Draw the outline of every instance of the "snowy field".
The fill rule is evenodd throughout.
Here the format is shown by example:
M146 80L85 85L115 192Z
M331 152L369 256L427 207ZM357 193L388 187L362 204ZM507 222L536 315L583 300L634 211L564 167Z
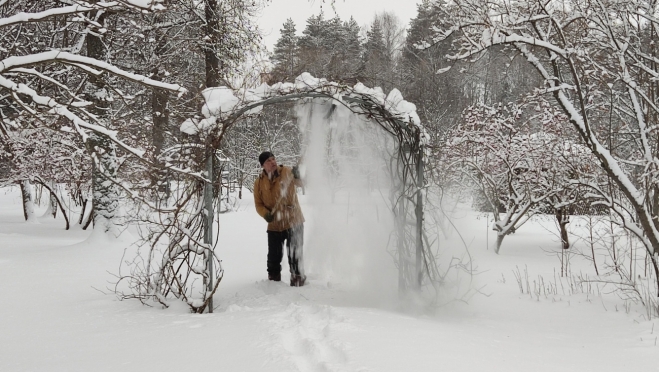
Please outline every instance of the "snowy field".
M487 247L495 240L484 218L468 211L456 214L454 221L468 247L476 269L470 285L479 293L451 301L453 288L446 288L437 307L398 299L395 269L387 252L360 248L368 245L350 239L353 230L368 231L377 219L386 218L385 211L361 211L356 201L340 223L316 212L314 201L300 196L307 220L305 255L309 280L306 286L298 288L265 280L266 235L264 222L254 211L250 193L234 213L221 214L219 253L226 273L215 298L214 314L192 315L183 303L165 309L146 307L135 301L120 301L109 291L125 250L121 242L107 242L77 228L65 232L63 221L41 216L34 224L24 222L18 189L0 189L0 371L380 371L595 371L659 371L659 320L648 320L644 308L593 286L580 291L570 290L570 281L559 279L558 241L551 221L534 221L504 240L500 256ZM593 275L592 265L576 256L571 259L572 273ZM454 248L462 244L454 232L441 246ZM373 230L372 240L384 246L387 239ZM534 288L542 281L544 290L536 296ZM533 293L520 292L519 281Z

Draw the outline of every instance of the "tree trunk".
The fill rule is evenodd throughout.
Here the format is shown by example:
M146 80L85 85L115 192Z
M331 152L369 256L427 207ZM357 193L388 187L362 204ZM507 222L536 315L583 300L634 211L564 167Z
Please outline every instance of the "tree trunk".
M119 186L113 181L116 177L118 167L118 163L115 146L107 137L94 133L89 136L88 143L94 150L96 160L94 164L92 173L93 211L94 227L101 227L104 232L109 232L114 229L118 212L120 193Z
M561 240L563 250L564 249L569 249L570 246L567 228L567 224L569 223L569 217L566 212L566 208L559 208L555 210L555 216L559 225Z
M205 0L206 38L206 42L204 46L205 64L205 81L206 87L216 87L220 86L224 75L224 67L220 59L216 50L221 44L222 31L220 27L222 27L221 17L222 15L218 8L218 2L211 0Z
M82 202L82 209L78 220L78 224L81 225L82 225L84 221L85 213L87 207L88 199L84 199Z
M58 204L56 195L52 192L51 191L50 195L49 205L50 213L54 219L57 215L57 210Z
M165 165L160 157L165 144L165 134L169 126L169 112L168 108L169 94L166 90L158 89L153 89L151 100L152 117L153 123L152 131L153 161L157 166L156 171L152 173L152 185L156 186L157 192L169 195L169 181L166 173L164 169ZM155 36L158 43L154 51L156 58L156 65L152 70L152 78L158 81L162 81L164 76L164 72L160 67L161 57L165 52L168 39L163 32L157 31ZM155 24L161 22L161 17L156 15L154 19Z
M95 213L94 210L94 205L92 204L88 217L82 228L85 231L94 220Z
M153 161L157 166L156 171L152 173L152 185L156 186L156 190L161 193L169 194L169 181L166 174L164 161L160 158L164 145L165 139L164 135L168 128L169 122L168 103L169 95L165 90L154 89L152 96L152 104L153 126L152 130L153 152ZM160 76L154 74L155 79L160 81Z
M495 253L498 255L502 244L502 242L505 237L505 236L502 232L498 231L497 233L497 237L495 249Z
M49 199L47 211L44 214L44 216L51 215L55 219L57 215L58 203L57 197L55 193L56 188L55 183L51 181L48 185L43 185L49 192ZM38 183L42 184L42 182Z
M20 184L21 191L22 197L22 202L25 220L28 221L34 220L35 216L34 215L34 198L31 186L29 180L23 180Z
M86 143L87 148L94 161L92 169L92 196L94 227L101 227L106 233L114 229L115 219L118 209L119 187L113 182L116 177L118 162L116 155L116 146L105 134L91 133ZM91 75L86 88L87 99L95 104L91 111L103 122L107 121L111 107L111 100L105 98L110 94L102 78ZM86 38L87 56L104 62L107 58L107 54L104 41L101 35L89 33ZM108 13L104 13L97 19L98 23L103 24ZM90 224L86 223L85 228Z
M50 203L49 208L55 210L52 213L54 219L56 216L57 209L59 205L59 207L65 220L65 230L69 230L70 226L69 219L65 210L63 204L57 195L55 186L54 182L49 182L50 186L40 181L36 181L38 182L49 191L50 195Z

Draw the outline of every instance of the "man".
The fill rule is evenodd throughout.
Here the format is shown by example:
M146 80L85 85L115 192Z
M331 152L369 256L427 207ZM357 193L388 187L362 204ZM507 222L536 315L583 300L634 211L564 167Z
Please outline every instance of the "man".
M267 262L268 280L281 281L281 263L283 256L283 246L285 241L288 253L288 261L291 275L290 286L304 286L306 278L302 263L303 236L304 230L304 218L297 197L296 186L303 186L297 167L278 166L274 155L267 150L259 155L259 161L263 170L254 183L254 196L257 213L267 221L268 249Z

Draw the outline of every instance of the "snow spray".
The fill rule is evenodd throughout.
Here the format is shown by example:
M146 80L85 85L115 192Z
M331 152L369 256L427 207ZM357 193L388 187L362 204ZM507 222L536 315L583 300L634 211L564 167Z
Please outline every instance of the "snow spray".
M388 166L392 158L394 141L378 124L354 113L339 102L319 98L300 101L295 109L303 139L303 161L301 165L306 193L301 199L306 220L305 230L304 262L307 273L312 278L320 279L330 286L341 286L355 293L355 297L375 305L395 296L397 289L397 272L391 252L395 251L394 225L390 199L391 179Z

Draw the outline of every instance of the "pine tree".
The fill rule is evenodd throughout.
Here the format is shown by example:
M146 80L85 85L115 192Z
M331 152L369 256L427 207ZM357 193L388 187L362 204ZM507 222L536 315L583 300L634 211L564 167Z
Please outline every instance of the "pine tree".
M344 22L341 28L341 43L339 51L339 58L341 62L341 81L356 83L358 79L358 75L361 64L362 46L360 35L361 28L354 19L352 16L348 21Z
M315 76L325 76L324 66L327 59L327 51L326 38L327 22L323 17L322 13L317 16L312 16L307 19L307 24L303 32L303 36L299 38L300 58L300 66L302 71L308 72Z
M344 74L344 66L343 62L344 54L344 44L345 35L341 19L337 16L327 21L325 25L324 39L323 44L325 51L323 58L325 62L324 67L323 76L329 80L334 81L341 81Z
M462 74L460 72L461 65L453 66L447 64L444 57L448 52L445 46L436 45L423 49L416 47L431 38L433 26L441 24L440 13L437 5L433 1L423 0L417 7L417 16L411 20L402 54L402 84L400 89L406 98L417 105L417 111L426 125L432 128L431 132L434 139L440 140L440 133L459 119L461 111L469 104L464 101ZM436 74L439 69L451 67L449 71L442 74Z
M362 46L361 44L360 33L361 29L356 20L352 16L349 20L344 23L345 41L345 48L346 52L353 56L358 57L361 53Z
M444 57L450 53L451 38L446 42L421 49L418 46L432 39L434 27L447 28L452 26L441 15L446 10L435 1L425 0L418 5L418 14L410 24L402 56L403 85L401 89L405 97L416 104L422 120L430 127L434 127L433 133L440 137L442 132L459 120L463 111L467 106L475 104L490 104L513 101L517 99L523 87L538 85L537 75L529 70L521 71L521 58L516 58L511 62L509 56L497 56L490 51L479 54L478 61L472 64L461 62L450 62Z
M381 25L378 19L376 19L367 33L367 39L364 45L364 50L362 70L362 74L365 84L371 86L378 86L382 87L386 83L384 80L385 72L389 64L389 60L385 50L384 40Z
M325 21L322 13L317 16L311 16L308 20L302 36L298 40L299 54L298 72L306 71L315 76L326 78L331 81L342 82L349 84L353 84L359 80L358 73L361 67L362 48L360 35L361 29L353 17L348 21L343 21L338 17Z
M307 49L320 49L323 45L324 40L325 38L323 34L325 30L327 21L324 18L322 13L316 16L311 16L307 19L307 23L305 28L303 31L303 36L299 40L299 44L300 48Z
M298 68L299 60L299 54L298 40L299 38L296 34L295 24L290 17L283 25L283 27L280 31L281 36L275 45L273 55L271 59L274 65L274 68L272 73L274 81L285 81L293 79L301 72Z

